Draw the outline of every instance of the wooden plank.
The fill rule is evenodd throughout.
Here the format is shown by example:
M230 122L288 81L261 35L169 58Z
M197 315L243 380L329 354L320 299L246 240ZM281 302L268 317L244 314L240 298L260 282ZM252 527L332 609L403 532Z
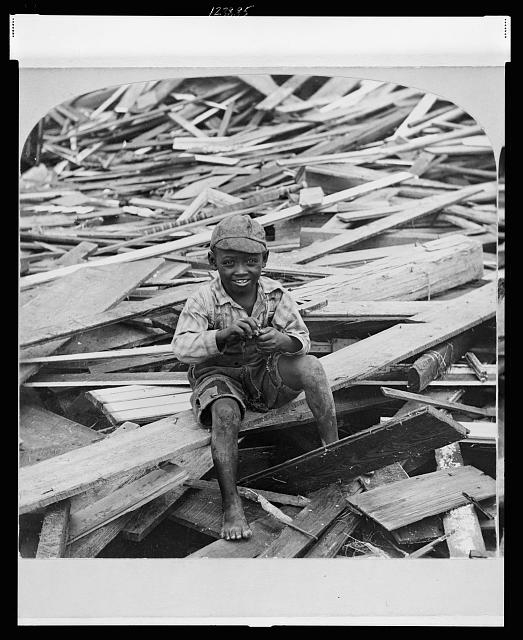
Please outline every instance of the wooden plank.
M429 309L436 308L444 303L437 300L429 301L412 301L398 300L376 301L337 301L329 302L327 306L316 310L307 312L304 319L308 323L315 320L322 321L331 319L351 321L364 320L400 319L412 317Z
M84 263L61 268L66 269L82 267L82 272L70 274L63 282L57 282L42 288L24 304L24 292L20 295L20 346L24 345L24 340L45 323L52 324L63 321L64 327L92 314L101 313L124 298L131 291L148 277L160 264L157 260L138 263L124 267L92 267L84 268ZM64 341L61 336L58 340L53 339L47 344L28 349L23 349L21 353L23 357L47 356L63 345ZM37 370L37 366L21 366L20 371L20 380L25 380Z
M486 549L477 514L473 505L467 505L453 509L443 514L443 528L448 537L446 541L451 558L462 557L468 558L471 550L476 550L483 553ZM435 456L438 469L456 469L464 466L459 443L452 443L435 451Z
M168 516L170 520L219 540L223 521L222 500L219 492L211 489L196 491L191 491L174 505ZM243 503L244 513L248 522L258 519L264 512L260 505L244 498Z
M342 439L325 447L321 447L258 473L239 480L239 484L248 487L258 487L270 490L284 490L289 493L302 493L312 491L329 483L348 480L363 473L381 468L393 462L443 446L437 443L448 443L462 439L466 433L464 428L442 412L428 407L424 409L419 409L397 419L392 419L383 424L377 425Z
M171 396L177 393L187 393L187 387L172 387L168 386L164 387L159 386L133 385L103 389L87 392L86 396L91 397L92 399L101 403L114 401L117 402L142 398L152 398L164 396Z
M30 382L24 383L23 387L49 388L72 387L95 387L139 385L160 385L164 386L171 385L176 386L188 384L188 381L184 381L180 374L175 372L141 372L139 373L119 373L97 374L52 374L35 376Z
M101 312L94 311L89 315L85 315L74 319L51 322L47 326L42 325L35 327L27 326L25 337L21 337L21 346L32 346L59 339L69 337L78 333L102 327L139 316L164 309L168 309L177 303L184 302L194 289L194 285L181 285L168 292L154 296L145 301L120 303L116 308ZM24 358L32 357L32 352L23 351Z
M326 558L335 557L347 539L358 526L361 522L361 517L354 512L347 509L338 516L334 522L320 538L320 539L311 546L304 556L308 558ZM363 490L361 483L358 479L349 485L347 489L347 494L358 493Z
M65 557L70 558L91 558L95 557L118 535L129 520L133 517L133 513L127 513L104 526L97 529L83 537L72 543L67 545Z
M269 501L274 503L301 507L302 508L308 505L311 499L301 496L297 496L276 492L261 490L257 490L257 493ZM189 480L185 482L185 485L193 489L199 489L203 491L209 491L220 492L218 481L199 480ZM237 486L238 493L242 497L248 498L253 495L253 492L247 488L241 486Z
M106 415L110 415L113 421L117 424L125 421L132 420L140 423L145 423L185 411L191 408L189 399L181 401L174 401L152 407L137 409L130 409L119 411L105 411Z
M160 355L172 353L172 349L167 345L157 345L153 346L126 349L117 349L98 352L84 352L76 354L74 353L44 357L46 358L28 359L22 358L21 363L32 363L36 362L47 363L51 363L79 361L92 361L102 359L106 359L125 358L131 356L156 355Z
M496 492L496 481L472 466L464 466L451 469L445 469L417 476L347 498L349 503L390 531L417 521L429 516L438 514L467 504L467 500L461 493L466 492L478 500L482 500L494 496Z
M386 217L363 226L340 234L330 240L314 243L309 247L298 251L294 257L296 263L306 263L337 250L341 250L386 231L440 210L445 207L463 200L476 193L483 191L485 185L473 185L450 193L423 199L419 205Z
M332 76L309 98L312 100L322 98L327 98L340 97L350 92L361 82L360 79L348 78L337 76Z
M37 559L54 558L64 557L69 524L70 500L64 500L48 507L42 524L36 556Z
M443 534L443 530L441 520L438 516L432 516L399 528L393 531L392 534L397 544L415 544L433 539ZM364 481L365 489L368 490L410 478L403 468L401 464L397 462L381 469L369 476L365 476ZM408 415L404 412L396 415ZM413 405L411 409L416 408Z
M123 528L122 534L124 538L137 542L142 540L159 524L166 518L171 508L189 489L185 486L179 486L153 500L136 511ZM186 469L193 479L198 479L212 469L213 463L210 447L201 448L176 457L173 461Z
M20 304L20 345L25 345L27 336L31 335L34 328L52 325L61 321L75 320L99 311L104 311L124 298L137 286L146 279L162 264L162 260L155 259L130 265L128 269L105 267L90 267L68 277L52 283L38 291L34 297L27 301L22 293Z
M20 451L19 462L21 467L35 463L93 443L104 439L103 435L85 426L68 419L22 398L20 409L19 425Z
M317 266L346 267L359 263L366 263L378 259L401 254L409 257L411 251L415 249L418 245L412 244L398 244L396 245L384 246L371 249L352 250L345 252L339 252L324 256L308 263L308 266L313 267Z
M220 539L213 542L187 556L189 558L254 558L260 555L276 538L285 526L282 522L269 515L265 515L250 524L252 534L251 538L232 541ZM297 507L282 507L282 511L291 517L300 511Z
M320 489L309 496L311 500L310 504L297 514L293 520L294 524L312 535L318 537L328 527L330 523L346 509L346 499L345 492L339 484L335 483ZM270 546L257 557L264 558L291 558L300 556L310 547L314 539L290 527L286 526Z
M402 300L430 298L437 294L483 276L483 254L481 245L477 240L457 235L450 238L440 239L418 246L409 257L394 256L377 260L367 265L358 266L348 270L341 274L306 283L293 289L292 294L295 299L311 300L328 298L329 302L345 300L368 300L370 290L374 301L391 299Z
M267 111L272 110L286 98L293 94L295 90L299 88L303 83L307 81L310 76L304 76L294 75L288 79L274 91L271 93L255 107L256 110Z
M123 515L71 544L67 544L66 557L94 557L117 536L127 521L132 517L132 513ZM105 496L109 495L123 486L145 475L146 471L124 474L95 486L83 493L71 497L71 513L82 509ZM136 429L138 425L131 423L125 423L113 431L108 437L115 438L128 431Z
M64 346L58 349L55 353L61 355L85 352L89 352L102 351L111 349L132 348L156 341L161 337L165 335L165 332L157 328L124 324L125 323L116 323L114 324L84 332L75 336L73 340L68 341Z
M314 206L321 205L323 201L324 195L323 189L320 187L308 187L300 190L299 195L299 202L300 206L305 207L310 207Z
M385 387L381 387L382 393L387 397L404 400L411 400L437 407L459 412L485 416L490 417L496 417L496 409L478 407L452 402L446 402L442 400L432 398L426 395L417 394Z
M264 95L267 96L271 94L279 88L279 86L273 79L270 75L249 74L247 75L239 75L238 77L244 82L253 87L258 91Z
M55 261L56 266L66 266L79 263L89 256L96 252L98 245L94 243L86 241L82 241L76 246L71 249Z
M159 469L149 472L141 478L127 484L110 494L72 514L70 521L69 536L69 544L127 513L135 510L144 504L181 484L189 477L187 472L177 465L169 465L169 469Z

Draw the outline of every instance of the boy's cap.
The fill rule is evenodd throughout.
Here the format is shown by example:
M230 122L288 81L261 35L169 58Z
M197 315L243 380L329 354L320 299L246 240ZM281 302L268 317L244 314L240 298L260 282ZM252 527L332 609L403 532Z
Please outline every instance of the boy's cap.
M229 250L233 250L248 253L263 253L267 248L264 228L255 220L246 215L238 215L240 214L227 217L220 221L214 229L211 237L210 246L211 250L215 248Z

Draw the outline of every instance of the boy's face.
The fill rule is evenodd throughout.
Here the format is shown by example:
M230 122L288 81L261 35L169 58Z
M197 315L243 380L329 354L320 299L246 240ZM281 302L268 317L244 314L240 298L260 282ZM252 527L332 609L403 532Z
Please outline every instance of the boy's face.
M262 271L266 264L268 255L268 251L264 253L246 253L234 250L228 250L216 248L208 254L210 265L218 270L222 282L227 292L243 296L253 292L261 275Z

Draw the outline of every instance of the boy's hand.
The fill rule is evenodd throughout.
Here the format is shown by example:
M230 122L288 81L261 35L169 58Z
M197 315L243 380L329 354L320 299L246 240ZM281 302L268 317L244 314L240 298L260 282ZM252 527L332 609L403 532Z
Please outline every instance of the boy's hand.
M259 334L256 338L256 344L259 350L263 353L286 352L291 352L299 350L299 344L297 348L296 345L295 340L272 327L267 327L260 330Z
M250 339L256 335L259 330L257 322L253 318L249 317L238 320L228 327L217 332L216 337L217 346L220 350L225 345L231 345L243 340Z

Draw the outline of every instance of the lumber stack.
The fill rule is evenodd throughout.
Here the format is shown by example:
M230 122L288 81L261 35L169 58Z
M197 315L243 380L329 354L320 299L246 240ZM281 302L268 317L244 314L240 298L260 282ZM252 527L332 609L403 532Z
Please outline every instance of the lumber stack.
M23 150L20 186L20 527L37 535L32 549L22 544L21 555L37 557L118 557L118 545L146 545L163 526L196 536L191 544L180 542L180 557L480 557L495 548L496 381L497 244L504 241L504 216L498 219L497 169L488 137L470 115L444 99L401 85L343 77L245 75L207 78L177 78L101 89L54 107L35 128ZM302 397L268 414L247 413L240 440L239 484L254 537L236 544L219 539L221 508L210 451L210 434L193 421L186 365L175 359L170 344L181 308L191 291L214 276L206 259L213 225L234 212L253 216L265 227L270 253L264 273L281 281L293 295L312 336L311 353L321 358L336 401L341 440L320 448L312 415ZM280 511L264 509L267 500Z

